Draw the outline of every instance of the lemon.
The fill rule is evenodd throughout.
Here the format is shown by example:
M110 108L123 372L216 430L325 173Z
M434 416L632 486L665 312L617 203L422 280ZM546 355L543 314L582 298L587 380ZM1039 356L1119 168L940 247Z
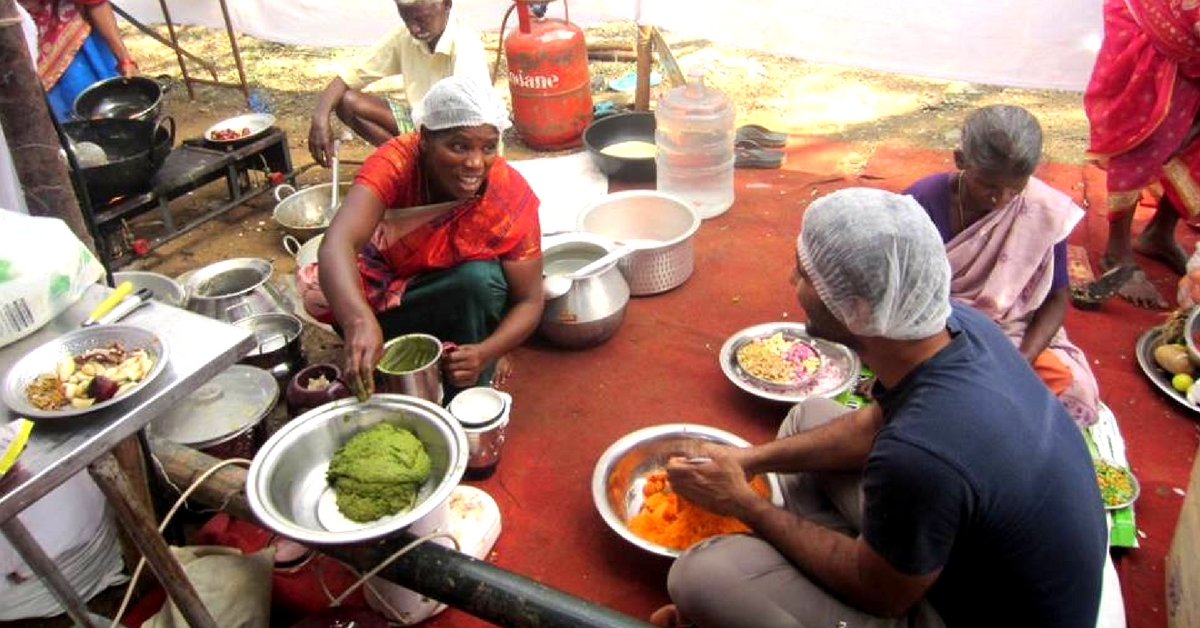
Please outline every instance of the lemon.
M1174 389L1180 392L1187 392L1189 389L1195 382L1194 378L1186 373L1179 373L1172 378L1171 382Z

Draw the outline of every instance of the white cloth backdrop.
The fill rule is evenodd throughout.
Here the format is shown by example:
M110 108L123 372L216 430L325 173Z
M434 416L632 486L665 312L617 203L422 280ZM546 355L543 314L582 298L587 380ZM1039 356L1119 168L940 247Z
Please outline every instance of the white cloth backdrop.
M675 32L726 44L828 63L999 85L1080 90L1084 89L1102 33L1101 0L838 0L686 0L576 0L570 3L572 21L584 26L604 21L635 20ZM328 46L367 45L400 21L392 0L227 0L232 23L240 32L276 42ZM502 0L454 0L457 14L478 31L496 31L509 2ZM176 23L223 27L218 0L166 0ZM114 0L140 22L163 22L158 0ZM562 2L550 4L551 17L562 17Z

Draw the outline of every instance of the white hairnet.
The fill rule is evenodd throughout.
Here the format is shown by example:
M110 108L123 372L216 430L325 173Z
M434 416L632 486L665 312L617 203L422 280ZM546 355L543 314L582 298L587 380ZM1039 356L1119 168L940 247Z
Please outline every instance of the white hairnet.
M415 127L437 130L486 124L496 127L501 133L511 126L507 106L491 86L477 79L460 76L451 76L437 82L427 93L419 107L414 108L413 119Z
M852 333L862 336L907 340L929 337L944 327L950 311L949 290L950 270L943 243L935 226L922 208L913 198L875 189L851 188L835 192L817 200L806 210L797 244L797 253L802 268L827 308Z

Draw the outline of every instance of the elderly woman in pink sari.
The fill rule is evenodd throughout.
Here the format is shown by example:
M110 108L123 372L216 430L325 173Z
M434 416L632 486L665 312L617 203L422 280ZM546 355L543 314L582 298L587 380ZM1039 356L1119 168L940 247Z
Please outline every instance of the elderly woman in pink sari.
M970 112L962 129L961 147L954 152L957 171L928 176L911 185L904 193L913 196L928 212L944 240L952 270L951 295L988 315L1007 333L1046 384L1057 395L1079 426L1087 426L1097 421L1099 402L1097 383L1084 354L1067 337L1063 324L1070 297L1065 239L1084 213L1069 197L1032 176L1041 154L1042 134L1039 123L1029 112L1017 106L993 105Z

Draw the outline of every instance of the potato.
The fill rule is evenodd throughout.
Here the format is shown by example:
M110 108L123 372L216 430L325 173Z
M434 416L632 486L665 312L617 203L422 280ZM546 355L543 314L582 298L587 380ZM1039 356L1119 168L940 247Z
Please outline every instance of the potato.
M1164 344L1154 349L1154 357L1155 361L1159 366L1173 375L1175 374L1184 373L1192 374L1193 368L1185 346L1177 344Z

